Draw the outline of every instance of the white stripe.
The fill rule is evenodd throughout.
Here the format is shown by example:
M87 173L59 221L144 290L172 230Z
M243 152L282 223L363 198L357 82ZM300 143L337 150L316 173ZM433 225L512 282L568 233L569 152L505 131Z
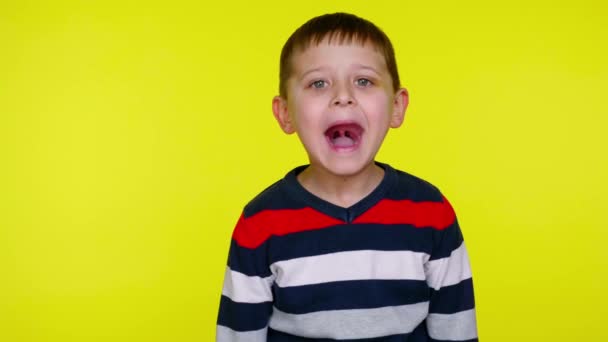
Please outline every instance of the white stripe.
M216 342L267 342L267 328L255 331L248 331L242 332L236 331L224 326L218 325L216 331Z
M429 258L428 254L409 251L387 251L363 250L357 251L340 252L322 255L298 258L273 263L270 267L276 278L276 284L282 287L316 284L337 281L374 279L379 280L425 280L424 264Z
M370 338L410 333L427 317L429 302L417 303L418 304L367 309L341 310L322 311L304 314L288 314L274 308L269 325L272 329L299 336L318 339L327 338L340 340L345 339L353 339Z
M477 328L476 323L475 310L471 309L453 314L429 314L427 321L427 326L430 337L439 340L467 340L477 338Z
M464 280L471 278L471 272L468 255L465 247L464 242L458 248L453 251L449 257L430 261L425 266L425 270L427 278L427 284L433 289L438 290L443 287L457 284Z
M227 267L226 270L222 294L234 301L244 303L255 303L268 302L273 300L271 289L271 285L273 281L273 276L262 278L258 276L248 276L240 272L234 271Z

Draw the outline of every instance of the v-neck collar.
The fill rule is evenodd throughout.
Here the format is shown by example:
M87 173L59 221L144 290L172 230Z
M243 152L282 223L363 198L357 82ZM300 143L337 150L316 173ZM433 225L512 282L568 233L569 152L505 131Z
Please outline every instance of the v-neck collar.
M288 173L283 179L285 187L292 197L303 202L308 206L322 213L345 222L350 223L380 201L395 182L396 173L394 169L387 164L374 162L385 171L382 180L372 192L356 203L347 208L339 206L322 199L308 191L301 185L297 179L297 175L305 169L309 165L303 165L295 168Z

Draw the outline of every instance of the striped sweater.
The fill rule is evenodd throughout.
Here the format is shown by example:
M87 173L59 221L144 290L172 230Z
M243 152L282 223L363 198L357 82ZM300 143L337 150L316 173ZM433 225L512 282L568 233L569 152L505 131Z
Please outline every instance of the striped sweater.
M233 233L220 304L216 338L216 342L307 341L477 341L477 334L471 270L462 235L452 207L437 189L425 181L386 165L378 163L385 171L383 180L373 192L350 208L343 208L322 200L305 190L295 178L305 167L298 167L261 193L245 207Z

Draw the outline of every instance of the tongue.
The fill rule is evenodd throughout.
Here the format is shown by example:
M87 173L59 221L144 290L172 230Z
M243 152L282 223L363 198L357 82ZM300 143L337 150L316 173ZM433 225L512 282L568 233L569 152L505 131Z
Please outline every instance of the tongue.
M332 142L334 146L341 147L350 147L354 145L356 143L355 142L352 138L345 136L342 136L332 139Z

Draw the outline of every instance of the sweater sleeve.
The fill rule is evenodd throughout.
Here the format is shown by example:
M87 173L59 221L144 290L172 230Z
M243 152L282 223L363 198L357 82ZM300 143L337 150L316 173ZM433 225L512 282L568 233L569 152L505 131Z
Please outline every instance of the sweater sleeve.
M216 334L216 342L266 342L268 325L272 307L273 297L271 287L274 280L267 262L266 243L253 247L248 244L246 248L239 238L249 231L247 219L242 215L237 224L232 237L231 242L219 309Z
M428 333L432 341L465 341L469 342L478 341L471 269L467 252L459 225L453 210L447 199L443 198L443 212L439 215L447 215L453 219L448 227L435 233L432 253L425 267L425 271L428 285L431 289L429 313L426 321Z

